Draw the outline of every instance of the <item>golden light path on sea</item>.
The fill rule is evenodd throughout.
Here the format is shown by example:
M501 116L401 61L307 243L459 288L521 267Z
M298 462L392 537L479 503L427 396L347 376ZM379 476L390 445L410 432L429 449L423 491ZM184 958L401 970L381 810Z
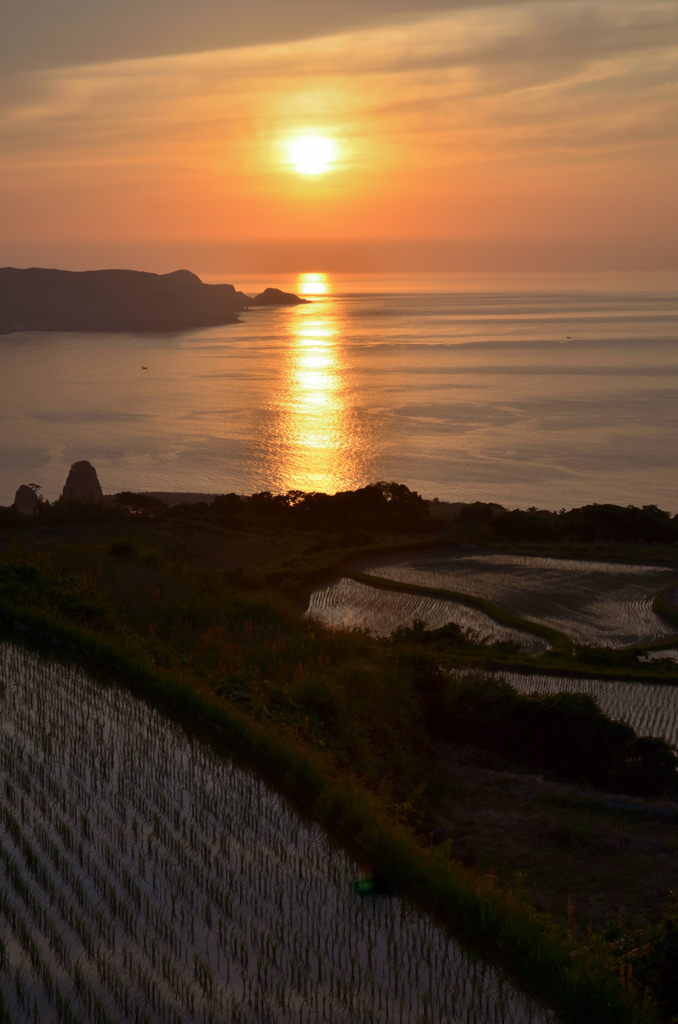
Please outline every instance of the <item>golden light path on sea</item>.
M287 462L286 469L299 489L335 491L349 485L353 477L354 427L348 395L347 364L343 345L341 320L335 304L326 302L312 303L291 309L288 321L289 349L278 403L281 412L280 427L283 442L281 449ZM297 293L310 299L330 296L330 278L325 273L300 274L296 288Z

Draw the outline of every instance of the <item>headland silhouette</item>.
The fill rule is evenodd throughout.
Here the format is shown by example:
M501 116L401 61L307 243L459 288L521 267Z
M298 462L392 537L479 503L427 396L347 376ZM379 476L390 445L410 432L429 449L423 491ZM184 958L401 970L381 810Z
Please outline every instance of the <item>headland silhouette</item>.
M252 298L228 284L205 284L198 276L187 270L180 270L163 275L130 270L104 270L79 272L37 268L22 269L0 267L0 334L31 331L84 331L109 332L173 331L238 323L237 313L255 306L288 306L302 304L308 301L275 288L268 288Z

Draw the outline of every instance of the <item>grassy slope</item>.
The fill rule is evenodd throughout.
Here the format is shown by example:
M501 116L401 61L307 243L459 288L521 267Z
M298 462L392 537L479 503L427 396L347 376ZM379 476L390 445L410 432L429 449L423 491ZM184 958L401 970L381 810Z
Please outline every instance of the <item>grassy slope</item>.
M226 532L183 522L158 526L57 528L9 535L0 558L0 607L7 623L16 618L34 627L28 638L59 639L99 674L115 676L198 728L262 773L308 814L322 822L355 853L454 925L455 930L511 969L528 987L544 996L573 1021L638 1021L646 1016L609 972L601 941L580 942L556 921L535 912L529 895L547 910L558 909L543 894L559 888L537 871L537 887L529 888L534 870L517 871L547 843L560 878L571 876L582 856L593 859L581 821L592 813L569 799L556 812L568 855L560 856L552 834L553 803L529 840L512 851L496 848L501 835L526 823L518 816L481 828L477 818L493 786L454 768L449 750L429 752L415 695L397 652L361 634L334 634L302 619L297 606L310 582L348 558L347 550L329 550L322 537L289 533ZM481 849L464 852L462 842L431 848L427 835L438 820L455 821L455 814L472 826ZM628 851L629 832L639 825L597 810L607 830L614 824L616 844ZM615 872L614 858L598 852L600 871L591 884L600 884L600 873ZM491 767L493 783L506 790L509 765ZM277 580L286 595L254 589L269 579ZM111 540L129 540L127 553L111 555ZM638 887L649 865L641 856L637 868ZM674 834L665 830L656 841L670 844ZM634 885L627 870L622 885Z

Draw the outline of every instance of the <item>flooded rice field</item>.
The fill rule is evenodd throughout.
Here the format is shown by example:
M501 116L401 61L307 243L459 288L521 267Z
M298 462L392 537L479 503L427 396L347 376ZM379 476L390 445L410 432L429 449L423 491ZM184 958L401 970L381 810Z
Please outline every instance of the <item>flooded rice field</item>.
M559 630L580 644L620 647L638 643L649 643L675 635L677 628L656 615L652 608L653 598L660 590L678 582L678 570L661 567L498 554L426 552L399 559L382 560L361 568L364 572L412 584L447 589L487 599L513 613Z
M678 746L678 686L662 684L517 673L511 672L497 673L521 693L552 693L565 692L590 694L596 699L603 712L616 720L626 720L640 735L660 737Z
M549 648L548 642L541 637L497 623L483 611L444 599L377 589L348 578L342 578L334 582L317 588L311 595L307 614L332 627L346 629L357 628L366 629L374 635L387 636L400 626L411 626L414 620L419 619L431 630L453 622L465 629L472 630L492 643L509 640L518 644L526 653L537 654Z
M149 1022L343 1022L547 1022L550 1015L527 1000L499 973L467 956L443 930L395 897L360 898L353 889L356 866L317 829L302 822L277 795L125 691L94 682L83 674L4 644L0 654L0 986L12 1021Z

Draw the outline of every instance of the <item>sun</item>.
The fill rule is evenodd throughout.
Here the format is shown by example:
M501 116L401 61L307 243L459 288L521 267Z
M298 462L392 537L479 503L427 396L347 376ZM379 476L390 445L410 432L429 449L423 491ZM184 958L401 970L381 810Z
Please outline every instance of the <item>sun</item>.
M329 170L336 161L337 151L337 143L332 139L317 135L307 135L288 143L288 158L293 167L300 173L306 175L319 175Z

